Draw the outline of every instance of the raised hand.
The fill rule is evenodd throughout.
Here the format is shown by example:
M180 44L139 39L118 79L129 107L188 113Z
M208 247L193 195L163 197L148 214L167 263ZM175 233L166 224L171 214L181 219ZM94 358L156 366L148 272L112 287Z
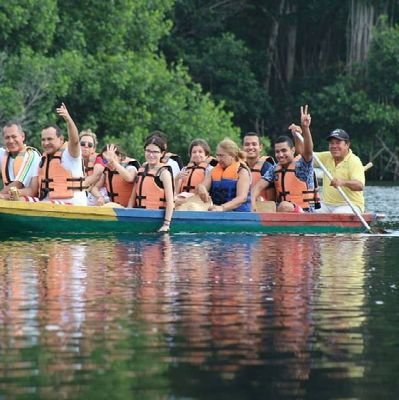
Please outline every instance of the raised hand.
M61 106L57 108L56 109L57 114L61 116L65 121L67 121L71 119L70 115L64 103L61 103Z
M311 123L311 117L309 113L308 112L308 105L306 105L300 107L301 115L301 126L304 127L309 127Z
M301 126L297 125L293 123L288 127L288 128L294 136L295 132L302 134L302 130Z
M118 158L116 154L117 148L114 144L107 144L106 149L106 150L103 154L103 158L109 162L117 161L117 157Z

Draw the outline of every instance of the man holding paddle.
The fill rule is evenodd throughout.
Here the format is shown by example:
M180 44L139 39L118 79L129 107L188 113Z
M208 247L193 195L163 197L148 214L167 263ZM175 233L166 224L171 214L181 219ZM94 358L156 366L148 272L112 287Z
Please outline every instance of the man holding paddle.
M363 164L359 158L354 154L350 148L350 138L347 132L341 129L336 129L331 132L327 138L329 145L329 151L314 153L318 156L319 164L315 161L315 166L323 164L333 177L331 182L325 173L323 175L323 183L321 208L316 212L341 213L352 213L352 208L339 193L337 188L341 187L353 206L357 208L359 212L364 212L364 198L363 191L365 183L365 176Z
M363 191L365 183L365 178L364 167L360 159L354 154L350 148L350 138L348 133L341 129L335 129L328 135L329 151L314 153L314 163L315 167L321 167L323 171L323 180L321 198L321 207L314 212L323 213L352 213L359 214L364 212L364 198ZM302 131L299 126L293 124L288 128L293 132L295 139L296 150L301 154L303 147L301 136L296 135Z

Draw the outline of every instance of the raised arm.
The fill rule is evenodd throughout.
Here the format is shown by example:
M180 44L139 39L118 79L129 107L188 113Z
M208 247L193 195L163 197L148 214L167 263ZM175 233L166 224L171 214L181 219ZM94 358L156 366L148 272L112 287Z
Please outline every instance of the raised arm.
M63 102L60 107L56 109L57 113L64 119L67 125L68 139L68 150L71 156L75 158L80 157L81 151L79 140L79 133L77 128L66 107Z
M295 149L297 154L303 154L304 150L303 140L302 133L302 127L293 123L287 128L291 131L294 141Z
M301 106L301 124L303 136L303 152L301 153L304 159L308 162L312 160L313 156L313 142L310 130L311 118L310 114L308 112L308 106Z
M132 166L127 168L123 166L120 162L118 157L116 153L116 146L112 144L107 145L107 150L103 154L104 159L108 160L108 167L112 170L116 171L121 177L124 181L129 182L134 182L138 172L136 168Z

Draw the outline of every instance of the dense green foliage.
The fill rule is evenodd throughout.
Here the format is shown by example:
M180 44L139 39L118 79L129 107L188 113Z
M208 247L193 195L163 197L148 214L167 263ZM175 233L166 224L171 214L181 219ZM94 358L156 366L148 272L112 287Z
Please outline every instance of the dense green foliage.
M299 105L309 103L312 116L312 128L317 149L325 148L325 134L336 126L346 129L353 138L353 146L365 162L379 154L379 165L371 172L377 177L392 178L391 167L385 168L387 158L395 160L399 143L396 131L399 126L399 34L397 4L392 0L342 0L335 2L323 0L224 0L127 0L99 1L16 0L0 5L0 120L19 119L30 136L29 142L38 145L40 128L46 123L56 121L55 108L61 101L65 102L80 129L89 128L97 132L102 142L117 140L132 155L141 158L143 139L151 130L160 129L168 133L170 149L185 155L188 143L195 137L205 137L213 146L225 136L238 140L240 131L255 130L272 139L286 131L290 122L299 122ZM381 152L382 140L388 150Z
M234 120L243 130L254 129L273 138L285 132L292 121L298 122L300 104L309 104L312 115L312 128L317 149L326 149L325 137L327 133L338 126L347 130L353 138L353 146L365 162L379 154L379 161L383 166L392 155L388 153L378 153L381 144L377 137L381 138L396 155L399 143L396 133L398 126L397 82L399 49L397 18L397 1L342 0L334 2L322 0L253 0L243 1L239 0L213 1L177 0L173 12L174 27L172 33L163 39L163 49L169 61L182 60L189 68L191 76L216 98L224 99L227 105L234 113ZM375 178L382 174L385 178L393 178L389 170L380 175L381 170L378 166L371 171Z
M160 38L168 33L172 23L165 14L173 5L173 0L127 0L104 2L86 0L80 2L47 0L46 2L16 0L0 7L0 19L4 27L0 37L3 50L0 55L0 118L3 122L9 119L20 120L29 136L29 143L39 145L39 133L44 124L57 121L54 108L63 100L80 129L89 128L97 132L102 142L111 140L120 142L129 154L141 158L144 137L154 129L161 129L169 135L170 149L185 155L189 142L196 137L207 137L213 146L226 135L238 141L238 128L233 126L230 114L224 108L222 102L217 103L196 84L192 81L185 67L179 63L168 64L158 49Z

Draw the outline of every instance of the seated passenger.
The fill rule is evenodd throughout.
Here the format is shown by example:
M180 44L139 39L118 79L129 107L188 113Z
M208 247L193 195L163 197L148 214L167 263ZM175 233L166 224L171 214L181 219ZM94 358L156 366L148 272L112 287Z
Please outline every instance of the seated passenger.
M176 179L176 194L175 205L179 206L185 202L190 196L194 194L197 185L203 181L217 163L216 159L210 156L210 148L207 142L202 139L194 139L189 146L189 152L190 162L181 170Z
M249 169L245 163L245 154L231 139L225 139L218 144L216 156L218 163L213 169L205 178L203 182L197 186L196 192L204 202L208 202L210 197L213 203L209 210L212 211L250 211L250 188L251 178Z
M137 172L140 165L137 160L125 156L121 151L118 146L112 144L105 146L97 157L94 165L92 174L85 179L84 185L89 186L90 194L88 200L89 205L102 205L110 201L117 203L125 207L127 206Z
M64 143L64 137L60 129L57 125L49 125L42 130L41 137L42 146L44 151L39 168L39 197L41 201L61 201L77 205L86 205L87 201L85 187L83 186L84 176L83 172L81 151L78 130L64 103L62 103L61 107L57 108L57 113L67 122L68 141Z
M160 136L151 136L145 141L144 148L146 161L140 168L128 203L128 207L144 208L151 209L165 209L163 226L157 231L162 232L169 232L174 206L174 198L173 177L171 167L161 162L161 160L166 150L166 143Z
M270 168L276 164L272 156L262 156L261 154L263 146L260 139L260 134L253 132L249 132L244 135L242 143L243 143L243 149L246 154L246 163L250 169L252 178L251 187L253 187ZM274 185L271 185L265 190L261 192L259 198L255 200L266 201L275 201L276 198Z
M94 165L97 155L96 151L97 141L97 135L89 129L81 132L79 135L81 149L85 176L88 176L92 174Z
M179 155L169 152L167 152L167 135L163 132L158 130L154 130L146 139L146 140L151 138L155 136L159 137L164 141L166 148L163 156L161 162L171 167L174 179L176 179L176 178L180 171L183 166L183 164Z
M275 156L278 164L272 167L254 186L251 191L252 203L252 209L256 212L256 205L255 200L262 191L274 183L276 189L277 201L278 206L276 211L283 212L294 212L313 211L315 203L317 199L317 192L315 188L314 174L312 162L313 148L313 143L309 127L311 122L311 118L307 111L307 106L301 108L301 122L304 139L302 156L295 157L295 147L292 139L287 136L282 136L277 139L274 146L275 150Z
M351 144L349 134L341 129L334 129L327 137L329 150L324 152L319 152L315 153L320 161L332 175L333 179L330 181L326 174L323 173L322 196L321 207L315 212L326 213L353 213L352 208L337 190L340 186L353 206L359 213L365 211L365 200L363 191L365 184L365 171L362 163L359 157L354 154L350 148ZM318 166L317 161L314 165Z
M24 145L25 135L20 124L16 122L10 121L3 128L3 140L5 145L5 149L0 149L0 162L3 187L0 192L0 199L16 200L21 196L37 196L38 192L38 169L41 158L40 154L35 148Z

